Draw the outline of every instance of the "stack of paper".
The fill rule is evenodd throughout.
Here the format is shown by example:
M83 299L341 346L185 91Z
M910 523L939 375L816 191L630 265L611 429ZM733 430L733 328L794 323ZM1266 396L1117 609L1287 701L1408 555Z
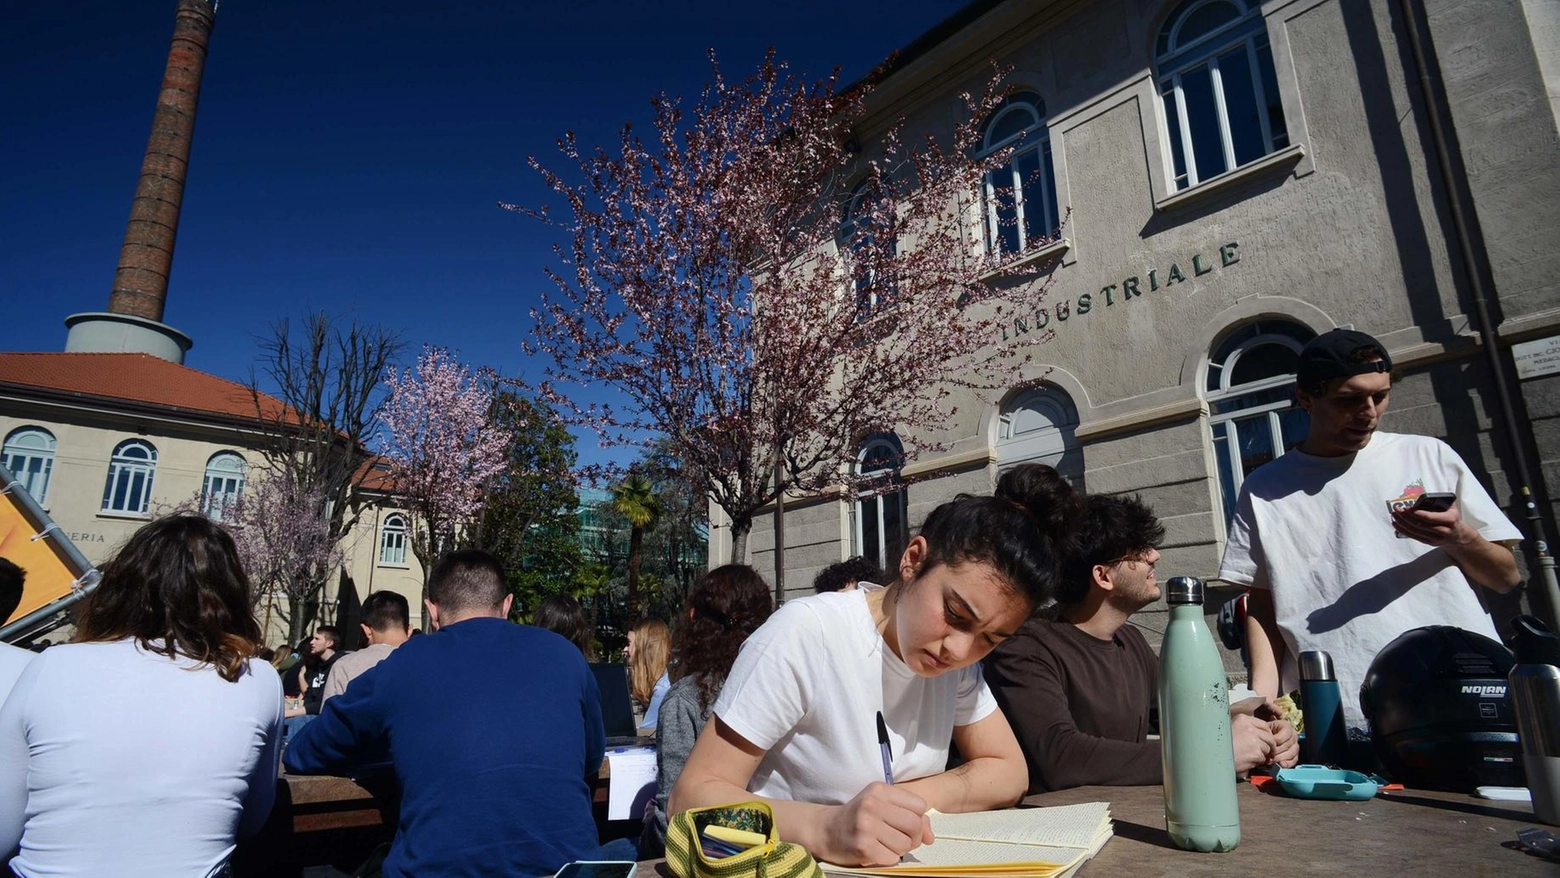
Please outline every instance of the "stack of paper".
M656 751L654 747L618 748L607 754L610 774L609 785L608 820L640 819L648 802L657 795L657 774Z
M1081 864L1096 854L1112 834L1109 802L1055 807L956 814L928 812L937 842L914 849L893 866L852 868L823 864L826 872L853 875L941 878L956 876L1000 876L1004 878L1069 878Z

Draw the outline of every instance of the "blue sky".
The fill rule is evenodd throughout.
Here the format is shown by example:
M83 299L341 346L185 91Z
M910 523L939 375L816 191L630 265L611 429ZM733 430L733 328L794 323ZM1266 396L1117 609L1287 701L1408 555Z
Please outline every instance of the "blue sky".
M520 348L551 251L552 233L534 221L496 208L496 201L539 204L547 194L525 161L533 153L555 163L555 138L572 128L586 144L610 143L623 122L647 120L649 97L662 90L692 98L708 77L707 50L714 47L728 76L750 73L770 44L797 69L821 76L838 64L851 80L963 5L962 0L890 0L740 4L684 0L656 3L580 0L568 3L293 0L222 0L206 71L165 320L196 339L187 364L237 381L246 379L267 324L314 310L385 323L412 343L453 346L465 360L515 375L536 374ZM105 309L172 30L174 0L86 0L70 4L15 4L0 31L0 163L4 210L0 212L0 350L62 350L67 314ZM591 441L580 442L583 460L601 460Z

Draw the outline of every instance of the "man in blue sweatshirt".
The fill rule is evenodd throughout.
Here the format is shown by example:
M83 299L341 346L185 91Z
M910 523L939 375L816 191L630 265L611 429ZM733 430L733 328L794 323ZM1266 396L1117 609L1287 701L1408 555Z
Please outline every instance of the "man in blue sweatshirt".
M318 719L298 732L284 752L287 771L302 774L345 773L355 765L389 756L402 789L398 834L383 865L384 876L542 876L576 859L602 859L586 776L598 773L605 747L597 685L579 650L556 633L507 621L511 603L500 562L487 553L473 550L448 554L433 567L428 582L427 618L436 633L408 641L353 682L347 692L328 701Z

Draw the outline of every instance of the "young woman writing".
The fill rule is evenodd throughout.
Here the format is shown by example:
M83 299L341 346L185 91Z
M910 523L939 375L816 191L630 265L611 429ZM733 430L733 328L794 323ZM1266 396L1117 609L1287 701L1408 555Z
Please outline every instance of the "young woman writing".
M961 496L936 508L901 557L895 583L791 600L745 643L669 800L670 812L759 798L772 803L782 837L801 844L821 860L843 865L891 864L917 845L934 841L925 811L963 812L1011 806L1024 794L1028 772L1019 746L975 664L1051 598L1062 541L1079 509L1079 497L1050 467L1026 464L1004 474L993 497ZM885 782L876 726L880 711L888 726L894 785ZM950 742L957 744L964 763L946 771Z

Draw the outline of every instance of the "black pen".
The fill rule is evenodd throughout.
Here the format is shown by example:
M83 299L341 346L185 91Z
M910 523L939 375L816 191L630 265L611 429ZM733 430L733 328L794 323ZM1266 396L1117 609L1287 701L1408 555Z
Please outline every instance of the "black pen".
M887 727L882 712L878 711L876 716L878 737L882 762L885 783L893 786L894 780L891 763L891 753Z

